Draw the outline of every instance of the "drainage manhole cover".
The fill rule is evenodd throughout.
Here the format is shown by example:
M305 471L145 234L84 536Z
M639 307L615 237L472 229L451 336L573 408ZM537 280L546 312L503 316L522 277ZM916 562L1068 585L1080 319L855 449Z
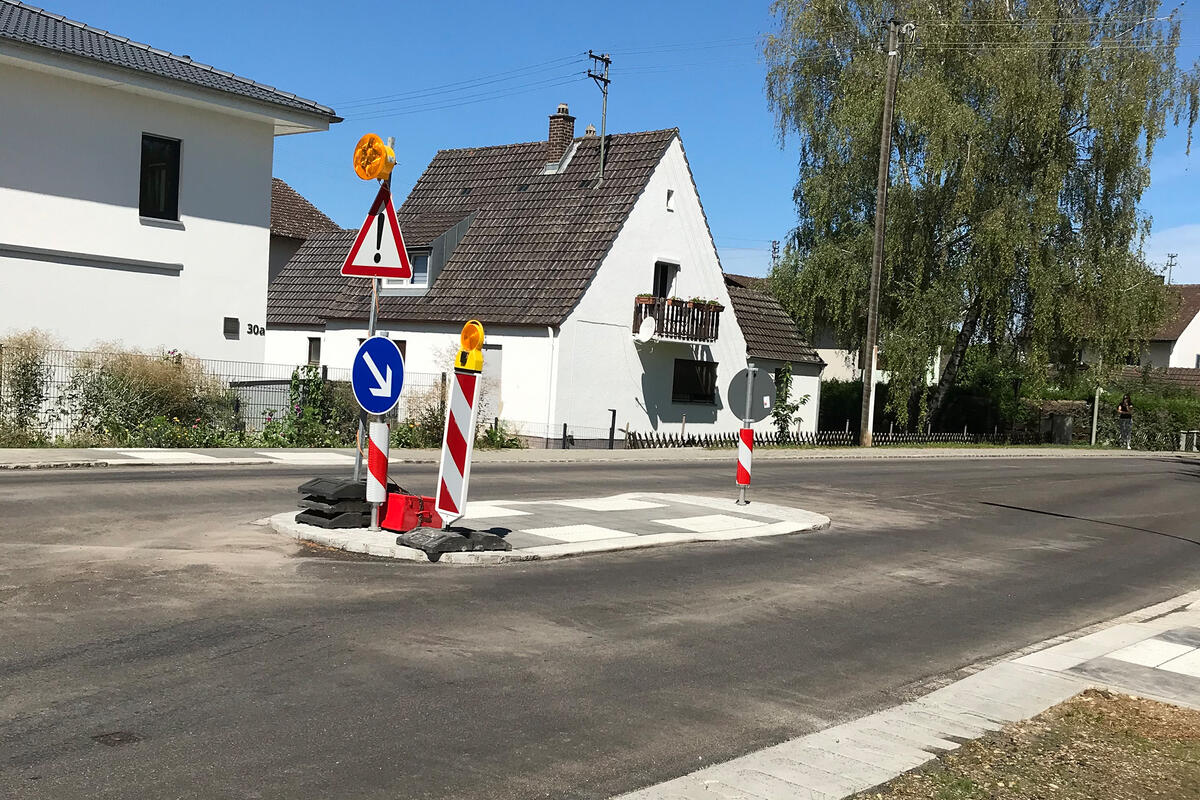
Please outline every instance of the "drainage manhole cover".
M140 741L141 737L132 732L122 731L101 734L91 737L95 741L111 747L116 747Z

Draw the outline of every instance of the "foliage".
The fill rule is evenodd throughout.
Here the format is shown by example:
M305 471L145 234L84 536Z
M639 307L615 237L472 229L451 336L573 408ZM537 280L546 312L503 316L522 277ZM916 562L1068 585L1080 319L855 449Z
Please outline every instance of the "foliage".
M785 363L776 374L776 400L771 413L773 423L780 437L787 437L793 424L800 422L799 409L809 401L809 395L805 395L792 402L791 393L793 377L790 363Z
M399 448L440 448L443 440L447 400L444 385L438 384L418 392L411 392L406 401L408 415L406 420L394 426L391 432L391 446Z
M269 412L261 434L264 445L271 447L336 447L353 446L357 436L359 411L350 386L346 384L323 380L318 366L300 366L293 372L289 386L289 408Z
M76 362L73 375L59 401L60 411L72 421L72 434L67 443L79 445L138 446L179 446L154 444L163 441L179 441L191 446L217 446L239 440L243 436L236 395L220 379L205 372L201 363L174 350L157 355L110 350L82 355Z
M47 390L50 374L47 357L47 342L51 341L49 336L42 331L33 330L9 336L0 341L0 447L20 447L37 446L45 443L45 435L42 430L43 408L48 398Z
M915 38L902 48L880 306L881 345L895 386L913 390L915 414L937 416L972 344L983 346L1001 383L1018 376L1033 383L1049 363L1073 362L1084 342L1111 363L1149 336L1172 308L1167 293L1141 253L1150 220L1138 210L1155 145L1169 123L1186 119L1189 139L1200 108L1200 65L1184 72L1176 64L1179 16L1158 17L1159 0L1098 0L1071 6L1045 0L1000 4L975 0L945 0L933 5L882 4L876 0L775 0L779 31L766 39L767 93L781 136L797 136L801 153L795 196L799 222L770 277L771 288L808 334L823 324L846 346L858 347L864 327L872 243L883 79L886 65L876 21L892 16L916 23ZM940 346L948 356L938 387L926 394L925 375ZM898 392L892 406L902 424L911 411Z
M515 434L510 432L504 423L500 421L498 425L486 427L477 437L476 446L486 449L519 449L524 447L523 441Z

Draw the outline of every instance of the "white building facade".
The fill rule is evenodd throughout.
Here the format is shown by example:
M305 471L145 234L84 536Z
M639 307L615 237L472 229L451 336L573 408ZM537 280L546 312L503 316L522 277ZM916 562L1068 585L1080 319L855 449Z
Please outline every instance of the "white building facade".
M25 6L9 5L0 33L0 333L38 328L69 349L90 349L102 343L150 351L173 348L203 358L261 361L264 354L273 143L276 135L327 129L337 118L328 108Z
M771 373L785 362L793 364L793 395L810 397L800 413L800 431L815 431L823 362L799 338L794 326L770 296L758 297L784 320L777 349L743 335L746 289L728 289L677 130L608 136L607 162L615 177L596 182L598 137L568 138L554 151L556 119L573 121L562 107L552 118L549 142L439 153L398 212L411 259L428 254L428 278L408 286L389 286L380 305L378 331L401 343L407 373L425 378L450 370L462 323L476 317L486 326L485 384L493 394L485 415L499 417L523 435L556 439L566 424L569 436L601 439L614 421L618 429L666 434L732 432L742 424L727 395L735 375L754 360ZM310 239L283 271L270 296L266 350L267 361L349 367L365 331L368 280L337 275L355 231ZM637 338L635 319L648 303L661 310L673 297L675 326L661 325ZM692 300L715 301L721 310L686 307Z

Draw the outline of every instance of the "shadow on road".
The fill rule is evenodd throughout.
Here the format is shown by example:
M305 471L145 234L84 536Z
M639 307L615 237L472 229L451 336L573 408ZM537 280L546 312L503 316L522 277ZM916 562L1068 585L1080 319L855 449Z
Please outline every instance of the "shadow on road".
M1181 541L1200 546L1200 541L1181 536L1115 522L1093 519L1054 512L1016 506L986 501L981 501L982 505L1060 518L1116 527L1134 531L1147 533Z

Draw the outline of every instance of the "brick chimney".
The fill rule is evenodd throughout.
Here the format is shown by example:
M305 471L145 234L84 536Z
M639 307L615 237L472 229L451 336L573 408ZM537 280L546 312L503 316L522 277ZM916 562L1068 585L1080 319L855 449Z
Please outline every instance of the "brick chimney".
M558 105L557 112L549 117L549 134L546 159L548 163L559 163L573 142L575 118L569 114L568 104L562 103Z

